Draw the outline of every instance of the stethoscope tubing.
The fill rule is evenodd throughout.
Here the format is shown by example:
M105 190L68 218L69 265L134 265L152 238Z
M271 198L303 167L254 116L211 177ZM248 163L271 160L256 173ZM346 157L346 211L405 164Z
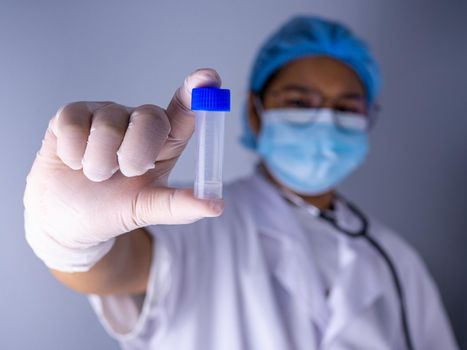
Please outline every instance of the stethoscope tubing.
M338 231L352 238L363 238L371 245L384 260L390 271L398 297L402 328L407 349L410 350L414 350L414 348L410 332L408 320L408 314L406 306L406 302L401 282L395 266L388 253L383 247L375 238L375 237L369 234L369 224L368 220L361 210L355 205L340 195L336 195L338 199L342 201L350 210L353 214L357 216L361 223L361 227L360 230L353 232L339 226L334 218L326 214L327 213L319 209L319 216L328 222Z

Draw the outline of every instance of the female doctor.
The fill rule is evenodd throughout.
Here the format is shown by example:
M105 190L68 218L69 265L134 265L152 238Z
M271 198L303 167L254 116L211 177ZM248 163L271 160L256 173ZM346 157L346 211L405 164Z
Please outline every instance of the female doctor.
M153 105L127 107L111 102L77 102L62 107L51 121L28 178L24 197L26 238L31 247L59 281L76 291L88 294L92 305L107 331L126 349L172 349L197 350L242 349L265 350L307 349L457 349L438 291L420 257L397 235L363 213L333 189L363 162L368 151L368 133L372 125L380 75L375 62L364 43L339 24L312 17L296 17L284 24L261 48L252 69L242 142L259 155L261 161L253 175L226 186L224 201L194 199L191 190L169 188L166 183L171 170L193 132L194 118L190 109L191 89L198 86L220 86L221 82L216 72L210 69L199 70L189 75L166 109Z

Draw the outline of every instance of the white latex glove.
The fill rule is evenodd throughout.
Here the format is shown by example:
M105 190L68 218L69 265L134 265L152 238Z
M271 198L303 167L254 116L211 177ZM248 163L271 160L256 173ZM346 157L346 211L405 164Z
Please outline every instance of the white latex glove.
M205 217L213 217L222 214L223 202L218 200L213 201L194 199L191 189L186 190L167 188L167 182L170 172L194 131L194 116L190 109L192 88L202 86L220 86L220 78L214 70L205 69L196 71L186 78L182 87L178 89L166 110L154 105L144 105L133 109L110 102L76 102L61 108L50 122L41 147L28 176L24 198L26 239L36 254L50 268L68 272L87 271L110 250L116 236L144 226L158 224L181 224L190 223Z

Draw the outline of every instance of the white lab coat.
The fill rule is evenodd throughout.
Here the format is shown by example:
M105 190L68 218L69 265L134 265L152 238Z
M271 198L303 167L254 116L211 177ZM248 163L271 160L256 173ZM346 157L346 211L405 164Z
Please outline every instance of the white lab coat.
M258 174L225 187L225 213L219 218L202 220L190 225L147 227L155 237L155 249L146 296L90 296L91 303L107 331L120 341L123 349L187 350L246 350L357 349L362 350L405 349L400 319L398 299L388 268L380 256L364 240L351 238L336 232L329 224L322 222L316 227L339 235L337 253L339 268L329 295L325 295L322 274L319 273L302 225L298 223L291 207L273 186ZM370 219L370 232L388 251L397 268L405 295L411 335L416 350L448 350L457 348L436 287L419 256L396 235ZM337 208L339 220L353 220L347 207L341 206Z

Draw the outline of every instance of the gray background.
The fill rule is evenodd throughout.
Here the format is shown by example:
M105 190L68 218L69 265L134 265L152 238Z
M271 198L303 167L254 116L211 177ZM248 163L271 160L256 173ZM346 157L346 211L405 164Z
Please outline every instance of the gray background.
M225 179L230 180L251 171L255 158L238 145L241 107L246 94L246 79L255 50L265 37L291 14L304 13L320 14L342 20L368 40L381 64L385 79L381 102L383 109L379 124L372 134L372 153L367 164L343 185L343 191L366 210L397 230L420 251L439 285L459 340L467 349L467 279L465 259L467 236L467 115L467 7L465 1L422 1L328 0L316 1L280 0L121 1L10 1L0 0L0 85L1 127L0 148L2 164L0 175L1 192L0 279L0 349L116 349L116 343L107 336L96 320L85 298L62 287L50 276L25 243L22 219L22 197L26 176L40 143L48 121L60 105L73 100L112 100L131 105L154 103L165 105L186 74L199 67L215 67L233 92L233 110L227 121ZM192 181L194 149L190 146L175 170L173 180Z

